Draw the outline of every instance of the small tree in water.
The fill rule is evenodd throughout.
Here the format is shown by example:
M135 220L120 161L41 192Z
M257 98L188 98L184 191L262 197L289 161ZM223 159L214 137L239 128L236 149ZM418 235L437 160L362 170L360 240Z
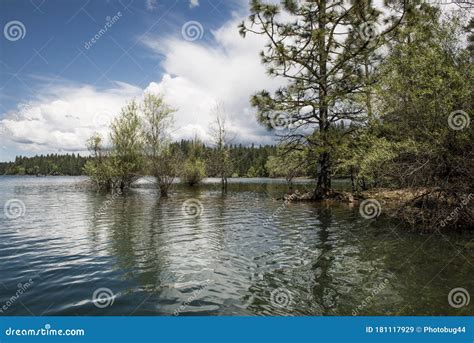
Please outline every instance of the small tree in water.
M178 172L179 161L181 160L177 154L173 152L170 146L170 140L168 130L172 126L173 114L176 110L168 106L164 101L163 97L159 95L146 94L143 102L142 109L144 117L142 129L144 139L145 155L147 157L146 168L151 175L155 177L160 191L161 196L166 197L171 186Z
M229 131L227 125L227 120L223 106L217 103L213 110L214 122L211 124L210 131L212 139L215 149L215 153L212 160L213 164L213 168L216 173L221 179L221 183L222 191L227 192L227 178L232 175L232 162L229 149Z
M192 141L191 149L185 162L182 175L183 181L190 186L194 186L199 184L204 179L206 175L206 171L204 161L202 160L203 148L203 143L196 137Z
M103 146L103 139L100 134L96 133L87 140L87 147L91 155L92 159L87 161L84 167L84 173L88 175L98 190L107 190L116 188L117 186L118 175L113 166L110 155L110 151L107 151Z
M134 180L141 175L143 164L143 149L144 145L141 133L141 123L136 102L132 101L122 109L121 114L112 123L110 136L112 144L112 165L118 176L118 185L120 189L128 188Z

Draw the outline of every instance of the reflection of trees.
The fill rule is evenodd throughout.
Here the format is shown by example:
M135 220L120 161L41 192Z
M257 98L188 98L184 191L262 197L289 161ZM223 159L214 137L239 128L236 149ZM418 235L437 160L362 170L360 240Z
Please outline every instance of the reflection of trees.
M334 252L335 244L331 231L334 226L334 218L333 211L327 204L316 204L317 208L312 207L314 215L313 224L309 224L307 219L299 221L297 217L300 211L306 204L293 204L290 209L279 212L279 220L281 227L270 227L264 232L266 239L274 242L265 253L268 259L267 263L257 267L258 275L254 275L249 290L251 294L246 296L242 300L250 313L256 313L266 315L310 315L333 314L337 304L337 300L339 296L333 275L335 258ZM271 292L280 289L291 295L291 304L280 307L271 302ZM311 230L302 229L297 226L304 222L307 226L311 225ZM275 260L275 255L284 254L281 266L279 263L280 259Z
M87 215L85 219L87 220L86 225L88 229L88 233L90 241L92 245L92 250L97 253L99 253L98 248L99 250L98 244L100 244L99 227L100 215L96 215L100 210L104 208L106 201L110 199L110 194L107 192L95 192L89 191L83 193L86 194L86 198L85 205L87 209L86 213Z
M127 272L131 272L139 266L139 258L135 252L139 250L137 244L144 243L138 241L138 236L144 236L142 231L145 226L144 220L144 216L138 214L142 207L138 198L133 196L133 194L126 194L114 203L108 215L111 216L110 220L111 224L109 232L110 242L110 247L112 251L112 255L116 257L119 268Z
M198 217L187 217L182 210L182 204L189 197L200 198L198 192L190 190L186 192L186 198L176 197L167 199L163 198L156 198L154 194L126 194L115 202L108 210L107 214L110 225L108 229L110 254L116 258L118 267L130 281L138 282L146 292L159 292L159 299L153 303L164 301L169 306L170 302L178 306L182 300L190 296L183 292L203 284L203 281L215 276L214 269L221 267L218 263L220 253L225 240L225 234L223 229L226 210L225 202L220 197Z
M334 261L334 257L332 253L334 247L329 238L330 235L329 230L333 221L333 216L331 207L328 205L323 205L316 210L316 211L319 222L319 230L317 230L318 242L316 246L320 253L318 258L312 266L312 270L316 273L316 285L314 286L312 291L314 299L318 306L323 312L322 314L333 313L338 295L334 286L334 282L330 271Z
M170 214L168 210L168 200L164 198L155 199L154 194L150 197L130 192L117 199L109 208L107 214L110 225L107 231L109 248L111 251L110 255L116 258L117 267L129 281L138 282L145 291L153 293L161 290L170 277L165 272L168 259L165 242L161 233L166 224L170 219ZM156 303L145 298L143 305L137 302L136 306L140 305L140 310L146 308L150 311L156 311Z

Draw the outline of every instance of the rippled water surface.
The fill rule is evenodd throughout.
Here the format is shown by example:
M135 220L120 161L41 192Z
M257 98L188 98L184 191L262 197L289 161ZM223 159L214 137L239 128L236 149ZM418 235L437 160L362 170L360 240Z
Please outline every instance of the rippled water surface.
M210 181L197 190L177 186L167 199L160 199L155 190L144 182L138 187L120 195L98 194L83 187L85 179L68 177L0 177L0 315L322 315L474 315L473 302L457 309L448 303L448 293L455 288L462 288L474 295L474 247L472 234L427 235L409 231L399 224L380 217L376 220L366 220L360 216L358 208L340 204L300 203L286 204L276 199L284 193L285 185L281 182L265 180L234 180L223 197L218 185Z

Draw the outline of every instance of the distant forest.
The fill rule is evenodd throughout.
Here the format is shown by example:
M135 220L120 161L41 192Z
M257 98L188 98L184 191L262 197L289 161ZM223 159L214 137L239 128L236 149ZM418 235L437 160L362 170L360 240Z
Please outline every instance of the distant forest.
M84 175L83 167L90 157L86 157L75 154L49 154L32 157L17 156L14 162L0 162L0 175L69 175L71 176ZM270 156L276 155L277 147L272 145L258 146L252 145L248 147L241 145L229 145L229 151L233 162L232 169L232 176L237 177L263 177L270 176L266 166L267 161ZM206 165L206 175L212 177L217 175L211 162L212 157L215 149L207 146L203 144L202 149L199 148L200 158L204 160ZM185 140L171 144L174 148L181 151L186 158L190 154L192 147L192 142Z

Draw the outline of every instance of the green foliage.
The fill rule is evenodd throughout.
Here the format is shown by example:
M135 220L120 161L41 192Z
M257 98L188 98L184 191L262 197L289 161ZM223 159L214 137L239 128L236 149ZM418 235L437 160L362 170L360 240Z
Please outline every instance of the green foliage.
M142 107L143 113L142 131L144 139L144 145L146 160L145 168L147 172L156 178L158 187L162 196L167 196L174 179L178 172L179 165L181 160L179 152L175 149L171 149L167 130L171 127L174 110L165 103L162 96L150 94L146 94L144 100Z
M0 175L50 175L82 175L82 169L89 158L74 154L59 155L57 154L49 154L47 155L43 155L32 157L17 156L14 162L6 163L0 163Z
M17 175L21 171L26 174L26 170L31 170L32 175L37 175L33 173L35 165L38 165L40 169L39 175L51 175L52 167L52 162L58 166L61 175L90 175L85 173L84 168L87 161L93 161L95 157L94 151L90 151L90 157L84 157L77 155L43 155L30 158L22 157L17 157L15 162L4 163L0 163L0 175L5 174ZM249 169L253 166L257 174L252 174L258 177L268 177L269 175L265 166L268 158L276 153L276 147L271 145L259 146L252 145L246 146L241 144L237 145L229 145L227 150L231 164L231 173L232 177L245 177ZM203 160L206 166L206 174L210 177L220 177L219 170L215 168L217 157L215 146L203 146L199 158ZM169 143L169 148L166 149L174 155L178 165L184 159L188 158L193 142L188 140L182 140L178 142ZM142 173L145 175L153 175L150 166L150 160L144 157L145 163ZM103 157L110 157L110 149L106 150L103 146L99 151ZM164 160L168 158L165 153Z
M187 185L192 186L198 185L205 177L205 165L203 161L199 159L189 158L191 159L186 160L184 164L182 176L183 180Z
M203 161L200 156L202 156L205 149L205 147L199 139L195 138L192 142L190 151L188 156L184 164L182 174L182 178L185 183L190 186L194 186L199 184L206 176L206 167Z
M232 173L232 162L229 149L229 144L228 130L225 111L222 105L216 104L215 108L213 109L214 121L211 125L210 130L214 147L213 153L209 160L212 164L212 168L221 179L222 188L223 192L227 190L227 179Z
M129 187L135 178L141 175L143 166L143 154L144 146L141 128L141 123L136 102L133 101L123 108L118 118L113 121L111 125L110 139L112 144L112 164L119 179L118 182L120 188Z
M248 170L245 176L251 178L258 177L259 174L257 168L255 166L251 166Z
M472 179L474 137L472 128L468 126L469 114L473 112L474 70L467 50L462 47L461 36L462 26L456 17L441 22L439 18L439 11L429 7L421 7L417 17L410 22L410 26L403 27L380 69L380 81L377 88L377 93L385 137L396 145L398 150L391 167L393 176L400 186L414 185L428 187L434 186L468 192L468 185ZM457 116L460 121L458 129L453 115Z
M97 189L111 189L115 188L119 186L119 179L120 175L115 168L114 159L112 158L108 158L103 160L98 160L96 159L87 161L84 167L84 174L90 177L91 180L95 185Z
M83 169L84 174L88 176L95 185L97 189L112 189L118 187L119 174L115 167L113 159L108 151L105 150L102 144L103 139L99 134L95 134L87 140L87 146L92 158L88 161L86 163Z
M269 157L266 164L266 168L268 172L270 177L284 177L289 185L291 186L293 179L298 176L308 176L308 163L307 152L303 150L289 150L284 148L286 147L282 146L278 150L277 155Z
M325 1L304 1L286 0L277 5L258 0L252 0L250 8L250 15L247 22L240 24L240 34L245 37L248 32L266 37L267 43L260 55L269 75L286 79L285 85L272 93L267 90L261 90L252 97L251 103L257 110L258 120L269 129L286 128L279 134L289 146L304 146L312 149L317 156L317 194L322 196L329 195L333 165L334 144L331 138L333 128L338 121L362 121L366 115L371 116L371 76L373 69L370 65L376 60L385 36L394 28L403 17L408 3L381 4L379 10L369 1L352 1L348 3ZM385 31L377 35L375 25L377 21L387 23Z

